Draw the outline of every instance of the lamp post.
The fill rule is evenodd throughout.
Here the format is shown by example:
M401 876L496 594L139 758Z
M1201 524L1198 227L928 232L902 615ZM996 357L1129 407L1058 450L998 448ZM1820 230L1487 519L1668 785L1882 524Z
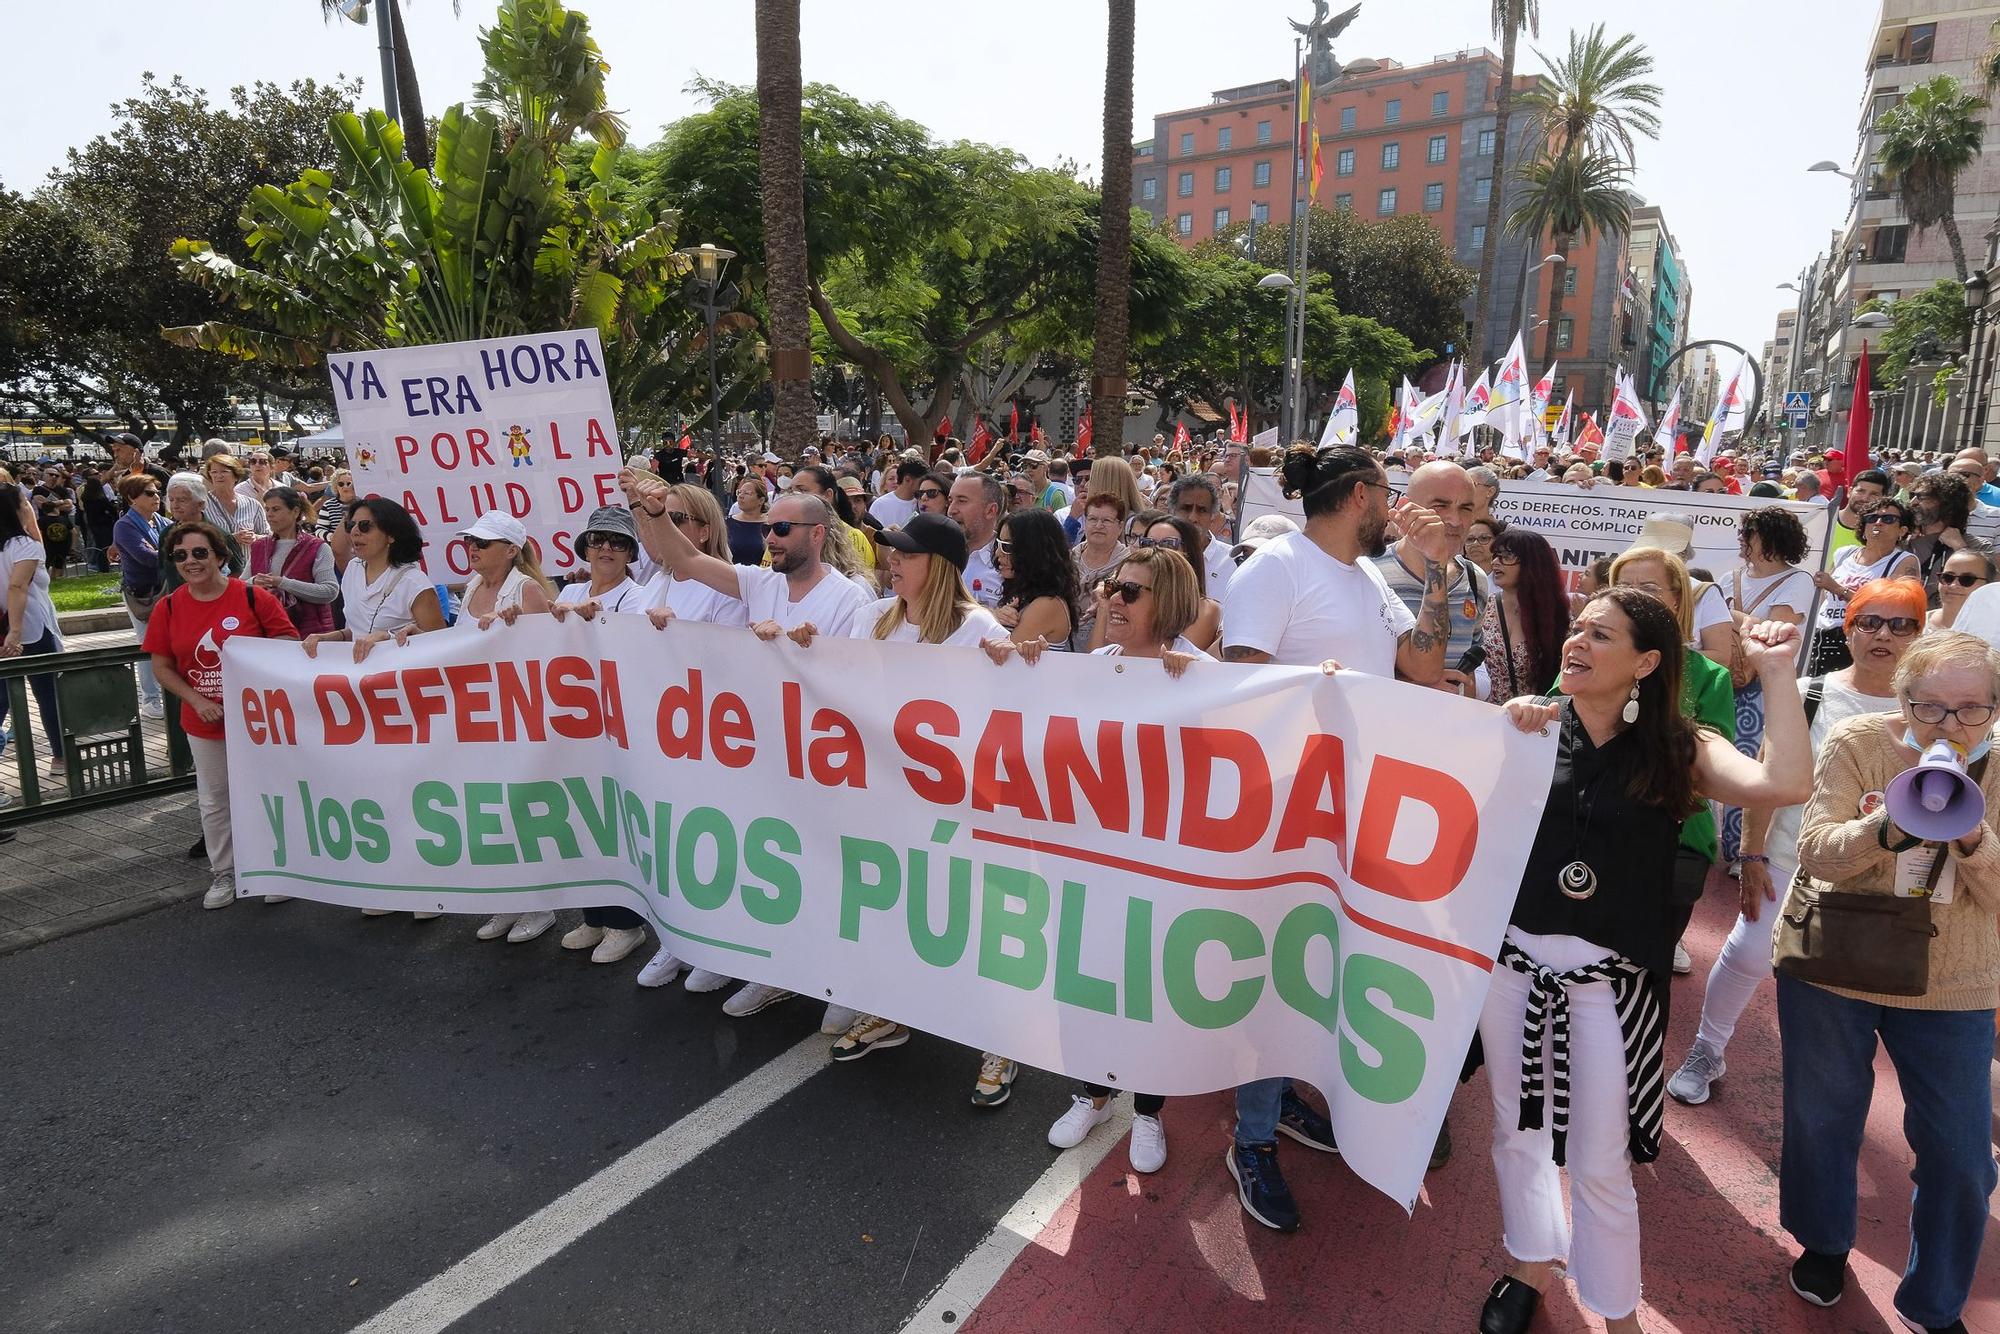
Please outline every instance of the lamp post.
M398 0L381 0L382 12L378 17L378 42L384 110L390 121L400 125L398 80L396 74L393 17ZM338 0L336 7L341 16L364 27L368 21L368 0Z
M1259 290L1284 292L1286 296L1284 327L1284 341L1288 353L1291 336L1291 300L1296 287L1288 273L1269 272L1259 279L1256 285ZM1288 448L1291 441L1292 400L1288 366L1280 371L1287 377L1281 382L1280 391L1281 396L1279 417L1280 449ZM1248 380L1246 367L1246 393Z
M692 270L686 293L689 303L702 312L706 328L708 373L710 392L710 449L712 459L720 460L719 381L717 367L717 317L720 312L733 308L739 294L733 284L725 286L720 282L728 262L736 257L733 251L704 243L699 246L675 252L690 263Z
M1551 253L1532 266L1524 267L1520 288L1520 316L1516 327L1523 334L1524 356L1528 354L1526 343L1533 330L1528 326L1531 314L1531 278L1550 263L1564 263L1566 258L1562 253ZM1526 266L1526 251L1522 262Z
M1983 434L1982 380L1985 374L1985 337L1988 320L1986 306L1990 278L1986 269L1974 272L1964 285L1965 305L1972 318L1964 405L1961 413L1959 450L1975 447ZM1980 429L1975 431L1974 422L1976 417L1980 419Z

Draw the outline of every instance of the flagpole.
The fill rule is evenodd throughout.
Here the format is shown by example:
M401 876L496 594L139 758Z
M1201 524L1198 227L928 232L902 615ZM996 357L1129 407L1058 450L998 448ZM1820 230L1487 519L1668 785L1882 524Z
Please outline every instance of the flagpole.
M1303 435L1299 398L1299 361L1302 351L1305 297L1304 257L1305 241L1301 201L1305 173L1309 168L1306 155L1312 112L1305 78L1301 40L1294 37L1294 69L1295 142L1291 187L1291 229L1288 268L1293 284L1288 296L1282 417L1284 423L1280 445L1282 452Z

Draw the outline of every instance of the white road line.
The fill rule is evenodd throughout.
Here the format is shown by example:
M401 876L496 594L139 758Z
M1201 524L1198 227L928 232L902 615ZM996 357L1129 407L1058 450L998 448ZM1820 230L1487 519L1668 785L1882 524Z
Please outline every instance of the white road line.
M1005 1214L978 1247L968 1254L905 1325L901 1334L955 1331L969 1318L1015 1260L1107 1154L1124 1143L1133 1117L1129 1101L1121 1099L1111 1119L1094 1131L1084 1144L1062 1153Z
M747 1076L356 1328L355 1334L436 1334L465 1316L627 1206L789 1092L828 1067L827 1039L815 1033Z

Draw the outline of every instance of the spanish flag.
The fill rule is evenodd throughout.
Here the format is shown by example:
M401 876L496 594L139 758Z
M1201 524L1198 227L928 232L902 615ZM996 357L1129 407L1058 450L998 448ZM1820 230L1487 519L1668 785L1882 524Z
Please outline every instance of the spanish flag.
M1302 65L1299 74L1298 120L1295 143L1308 183L1309 202L1315 202L1324 173L1321 138L1312 113L1313 88L1309 66Z

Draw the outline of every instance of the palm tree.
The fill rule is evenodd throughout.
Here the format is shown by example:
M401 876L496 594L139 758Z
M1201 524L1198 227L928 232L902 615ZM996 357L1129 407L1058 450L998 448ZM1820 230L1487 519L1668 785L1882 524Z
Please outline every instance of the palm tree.
M1510 230L1528 239L1550 237L1553 251L1569 256L1577 244L1598 237L1617 237L1629 229L1633 197L1629 191L1630 169L1623 161L1611 155L1574 151L1538 157L1523 170L1518 189L1518 202L1507 223ZM1548 331L1543 361L1554 361L1565 295L1563 275L1569 264L1563 261L1551 266L1555 274L1548 313Z
M406 151L412 163L426 170L433 166L433 150L424 116L419 85L401 13L401 0L384 0L387 19L378 10L377 21L390 21L394 52L398 114ZM323 21L330 21L340 13L341 0L319 0ZM460 0L451 0L455 17L460 13Z
M1883 173L1894 185L1905 213L1919 235L1934 225L1943 225L1959 280L1962 284L1970 273L1955 216L1955 186L1957 175L1981 155L1987 101L1964 90L1954 77L1942 74L1911 89L1901 102L1884 113L1874 128L1883 137L1878 156Z
M1108 0L1107 50L1104 100L1099 239L1096 274L1091 417L1094 450L1116 452L1121 448L1125 414L1130 312L1131 182L1135 0Z
M1493 167L1484 235L1491 239L1482 251L1475 317L1472 330L1469 364L1483 364L1485 335L1497 265L1501 220L1518 37L1525 26L1534 36L1539 37L1539 0L1492 0L1491 28L1502 42L1502 76L1496 96Z
M766 296L768 310L774 404L772 437L785 445L801 448L815 437L816 409L811 383L812 356L806 244L802 123L801 0L757 0L755 17L759 122L759 155Z
M1631 167L1635 162L1635 136L1658 138L1662 88L1650 80L1655 65L1646 48L1630 33L1609 41L1600 23L1584 34L1570 33L1568 53L1556 60L1537 52L1548 70L1541 84L1526 95L1531 152L1552 157L1577 150L1589 155L1612 157Z

